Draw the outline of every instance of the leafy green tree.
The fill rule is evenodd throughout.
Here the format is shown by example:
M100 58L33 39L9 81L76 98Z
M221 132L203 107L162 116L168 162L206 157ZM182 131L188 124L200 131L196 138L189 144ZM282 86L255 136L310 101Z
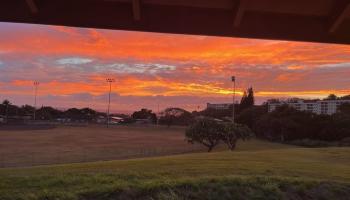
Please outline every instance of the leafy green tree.
M187 128L185 135L188 142L192 144L194 143L198 143L203 145L208 148L208 152L211 152L214 147L218 145L222 138L222 134L223 128L219 123L214 120L210 118L202 118L198 120L197 120Z
M222 140L228 147L232 152L235 149L237 141L240 139L245 140L250 138L253 134L253 132L247 126L240 124L230 123L227 123L223 124L223 130L221 134Z
M244 125L231 123L219 122L212 118L203 117L198 119L186 129L186 138L189 143L198 143L203 145L208 148L208 152L212 151L213 148L218 145L221 141L224 142L231 151L235 149L237 141L240 139L244 140L249 138L254 134L248 127Z

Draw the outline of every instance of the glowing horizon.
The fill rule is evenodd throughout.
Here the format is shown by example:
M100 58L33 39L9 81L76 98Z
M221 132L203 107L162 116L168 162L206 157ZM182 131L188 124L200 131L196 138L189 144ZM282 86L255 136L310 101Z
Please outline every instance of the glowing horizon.
M31 104L33 100L33 81L40 81L38 105L48 105L56 107L91 107L97 109L104 109L108 86L105 79L109 77L116 79L112 89L113 93L112 111L125 111L143 108L157 109L158 104L162 107L177 106L192 110L204 108L206 102L230 102L232 93L231 75L237 76L237 100L246 88L253 86L258 104L269 98L301 97L306 98L322 98L332 93L340 96L350 94L350 45L342 45L232 38L119 31L22 24L0 23L0 100L9 99L17 104Z

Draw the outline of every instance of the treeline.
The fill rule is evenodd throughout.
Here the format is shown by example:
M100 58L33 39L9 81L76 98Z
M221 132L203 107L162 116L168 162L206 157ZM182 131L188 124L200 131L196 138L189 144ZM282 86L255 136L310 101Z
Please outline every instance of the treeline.
M344 104L339 106L338 112L332 115L319 115L309 112L303 111L299 111L286 105L279 107L273 112L262 115L253 123L249 125L254 131L257 137L264 138L274 141L278 141L285 142L301 140L305 139L325 141L329 141L329 142L342 140L346 138L350 138L350 104ZM256 113L259 111L251 110L251 113Z
M106 114L94 110L89 108L84 108L80 109L76 108L72 108L65 110L61 110L48 106L43 106L35 110L33 106L27 105L20 106L14 105L8 100L4 100L0 105L0 115L6 118L11 118L21 116L19 117L25 118L32 119L34 115L34 110L35 112L36 119L41 120L51 120L63 118L68 118L72 120L82 120L89 121L94 119L98 116L106 116Z
M274 111L270 113L267 112L268 109L266 104L260 105L254 105L254 93L253 88L248 88L241 100L240 104L235 105L235 111L236 115L235 120L236 123L245 125L251 129L257 137L274 141L289 142L307 139L311 140L333 142L331 141L350 140L350 104L344 104L340 106L338 112L332 115L319 115L305 111L299 111L286 105L279 107ZM142 109L133 113L130 117L124 115L125 123L132 123L138 120L144 120L150 123L159 124L169 126L177 125L186 126L193 124L198 117L204 117L221 120L223 122L229 122L232 118L232 105L229 109L225 110L206 109L202 111L189 112L181 108L168 108L163 111L157 116L152 110L146 109ZM42 120L50 120L60 118L69 118L73 120L93 120L100 116L106 117L105 113L98 112L89 108L78 109L72 108L64 111L49 107L44 106L36 110L36 118ZM9 101L5 100L0 105L0 115L5 116L33 116L34 108L28 105L20 106L12 105ZM349 95L342 97L338 97L334 95L330 95L325 99L350 99Z

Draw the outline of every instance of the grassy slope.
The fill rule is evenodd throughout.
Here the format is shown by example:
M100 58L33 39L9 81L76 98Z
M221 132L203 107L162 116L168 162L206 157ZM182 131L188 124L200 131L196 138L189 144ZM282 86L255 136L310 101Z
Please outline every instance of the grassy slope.
M314 195L323 194L316 190L328 191L327 196L336 194L346 196L350 190L350 148L321 148L309 149L277 144L272 144L259 141L251 141L244 144L235 152L226 152L200 153L183 155L142 159L52 166L15 169L0 169L0 199L54 199L60 197L59 199L113 199L138 198L142 199L146 196L158 199L180 199L184 198L211 199L231 199L235 197L239 199L245 199L234 195L245 193L244 197L248 199L259 199L263 197L267 199L280 198L291 190L298 194L303 194L315 190ZM182 196L185 194L193 195L190 197ZM301 192L306 188L307 192Z

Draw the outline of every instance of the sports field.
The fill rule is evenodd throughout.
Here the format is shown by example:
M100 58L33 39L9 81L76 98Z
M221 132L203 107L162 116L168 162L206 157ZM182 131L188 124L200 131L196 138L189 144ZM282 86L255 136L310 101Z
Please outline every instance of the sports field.
M0 167L18 167L44 165L50 164L71 163L96 161L135 158L177 154L196 152L204 150L201 146L188 144L184 139L184 128L182 127L141 126L114 126L107 128L104 126L91 125L82 127L60 126L53 128L38 129L32 128L27 129L22 127L14 128L0 128Z
M350 148L303 148L254 140L239 143L237 151L232 152L221 149L211 153L202 152L177 155L109 161L19 168L6 168L0 169L0 200L21 199L37 200L50 199L98 200L127 199L239 199L339 199L348 200L350 195ZM149 127L142 130L153 132L155 127ZM177 130L178 134L183 131Z

